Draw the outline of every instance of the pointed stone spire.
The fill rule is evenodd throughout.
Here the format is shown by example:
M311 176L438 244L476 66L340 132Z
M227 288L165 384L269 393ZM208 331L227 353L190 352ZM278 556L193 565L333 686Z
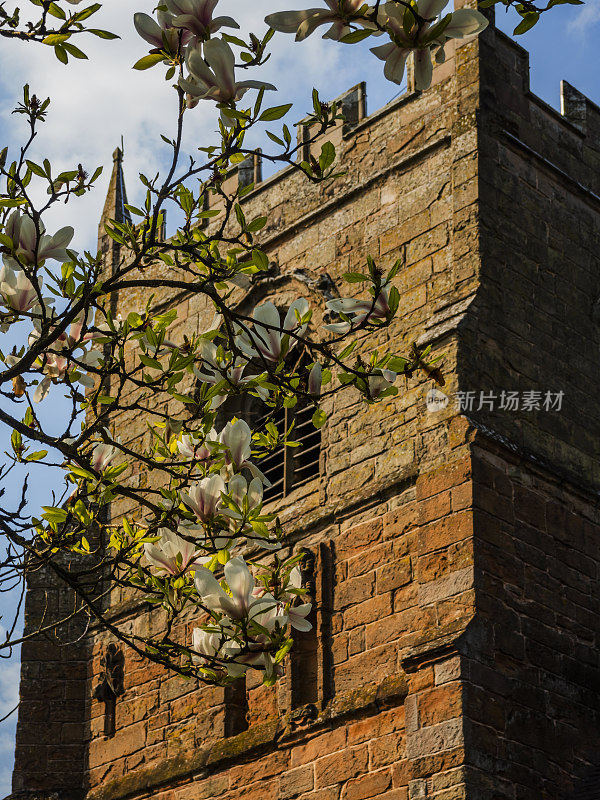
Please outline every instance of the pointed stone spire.
M113 219L119 222L131 221L131 217L125 206L128 202L127 197L124 178L123 163L123 149L119 147L113 152L113 168L106 199L100 221L99 228L99 242L100 246L105 235L105 224L108 220Z

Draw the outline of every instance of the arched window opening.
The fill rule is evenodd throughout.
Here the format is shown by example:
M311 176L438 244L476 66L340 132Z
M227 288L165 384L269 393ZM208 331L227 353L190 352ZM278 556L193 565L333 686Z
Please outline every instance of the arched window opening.
M225 687L225 737L234 736L248 729L248 714L249 708L246 681L246 675L239 678L233 683Z
M311 624L311 630L305 632L293 630L294 645L290 655L291 683L291 705L293 710L309 704L316 705L319 700L319 638L316 590L317 571L315 553L307 551L300 565L303 585L308 589L306 602L312 602L311 612L307 619Z

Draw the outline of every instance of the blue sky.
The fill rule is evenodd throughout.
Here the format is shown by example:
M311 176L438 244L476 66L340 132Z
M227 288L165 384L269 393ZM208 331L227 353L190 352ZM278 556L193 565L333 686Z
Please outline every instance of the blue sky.
M161 168L166 151L157 134L173 131L173 93L155 72L134 74L129 66L144 53L145 44L136 36L131 21L134 10L152 10L155 0L106 0L99 26L122 32L122 40L111 44L92 40L86 50L90 56L89 62L77 62L68 70L58 63L49 49L3 42L0 51L0 145L17 143L23 130L19 119L9 115L17 100L17 88L27 81L39 96L53 96L50 119L37 145L37 154L49 157L57 168L72 167L81 161L91 172L97 164L105 164L105 173L95 192L76 204L56 209L46 223L49 229L72 223L76 229L75 248L95 249L97 221L102 207L111 165L110 155L124 134L126 154L125 168L130 202L138 202L141 194L134 179L140 170L150 174ZM274 53L262 76L279 87L272 104L295 101L289 122L302 118L310 106L310 89L316 85L324 99L333 98L360 80L367 80L368 111L376 110L397 95L398 88L382 79L381 64L363 48L349 49L313 36L301 45L294 45L292 38L279 35L273 41ZM558 109L560 79L565 79L600 104L600 83L597 42L600 31L600 0L590 0L583 7L560 6L544 17L537 27L518 39L530 52L532 91ZM266 13L285 8L319 5L313 1L254 0L251 5L239 0L221 0L219 13L235 16L245 29L263 30L262 24L250 24L253 18L261 20ZM10 792L15 716L0 725L0 799ZM191 118L185 142L190 151L207 140L216 124L208 103L201 103ZM0 661L0 718L16 704L18 663ZM55 478L37 471L35 505L45 504ZM56 387L46 402L47 415L61 414L61 392ZM515 24L515 14L497 10L497 25L510 34ZM7 613L7 598L0 599L0 616ZM0 450L4 450L6 437L0 430ZM0 347L6 350L6 341L0 341Z

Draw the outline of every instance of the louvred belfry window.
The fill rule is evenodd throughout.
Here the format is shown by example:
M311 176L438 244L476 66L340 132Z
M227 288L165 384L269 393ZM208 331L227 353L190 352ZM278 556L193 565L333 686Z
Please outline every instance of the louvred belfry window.
M320 470L321 430L315 429L312 422L314 407L307 398L299 396L295 408L281 408L274 410L269 408L257 398L249 398L250 402L241 414L253 430L258 431L264 430L266 424L271 423L277 428L281 441L290 432L288 438L289 442L297 442L298 446L280 446L264 458L257 461L258 466L272 484L265 488L263 497L266 502L286 497L294 489L319 476ZM291 368L301 374L306 372L306 365L311 363L307 352L299 353L293 349L288 357ZM262 370L262 365L257 364L257 372Z
M259 467L271 482L271 486L264 489L264 501L274 500L288 495L294 489L318 476L320 465L321 431L314 428L312 421L314 407L300 397L297 404L293 409L279 409L270 417L270 421L276 426L281 436L293 426L290 435L290 441L299 442L299 447L280 447L258 462ZM265 415L254 423L258 429L269 420L269 415Z
M221 407L216 421L218 431L234 416L245 420L253 431L264 431L266 423L272 423L277 428L281 442L289 430L289 441L300 443L295 447L281 445L271 452L266 457L256 461L257 465L270 481L271 486L265 488L263 497L265 502L279 499L288 495L294 489L319 476L320 472L320 454L322 437L321 430L314 427L312 421L314 407L307 398L299 397L295 407L274 409L270 408L258 398L247 394L231 396ZM292 366L296 371L302 363L311 363L305 353L300 356L294 350L291 355ZM263 372L264 365L258 361L247 369L248 374Z

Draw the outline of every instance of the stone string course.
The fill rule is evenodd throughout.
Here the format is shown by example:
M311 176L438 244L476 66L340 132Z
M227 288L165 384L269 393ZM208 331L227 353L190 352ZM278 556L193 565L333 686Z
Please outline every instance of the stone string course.
M313 187L288 170L257 185L244 201L246 216L268 214L261 241L275 267L273 279L237 289L236 300L247 311L267 297L283 306L300 293L309 297L319 326L325 306L318 279L362 268L369 253L385 268L402 259L397 282L401 297L398 321L375 337L379 348L404 351L413 340L431 343L444 360L445 391L564 390L562 412L472 410L464 417L454 406L428 413L424 397L432 383L422 377L404 380L400 396L368 408L349 392L328 401L319 476L278 504L289 533L288 549L302 546L315 554L317 625L315 702L294 706L294 682L304 678L292 664L278 687L266 688L249 675L247 729L230 736L232 708L223 690L197 686L125 652L125 693L117 702L115 736L104 737L103 705L93 697L109 635L96 630L76 648L36 641L24 646L13 799L29 800L381 800L569 800L600 767L600 622L599 402L600 109L565 83L561 115L529 92L527 53L492 26L475 42L461 44L435 72L431 90L408 94L333 137L346 174L329 185ZM199 331L212 315L199 297L160 293L156 302L179 311L170 339ZM113 617L125 632L160 630L164 617L115 593ZM58 611L70 598L45 575L29 585L25 626L33 626L47 602ZM127 414L114 421L123 441L138 445L148 435L142 414ZM150 486L150 475L135 469L128 479L133 487ZM104 215L114 213L115 174ZM145 299L132 291L126 305L141 308ZM189 637L194 620L189 618L178 631ZM124 502L113 507L114 518L129 511Z

